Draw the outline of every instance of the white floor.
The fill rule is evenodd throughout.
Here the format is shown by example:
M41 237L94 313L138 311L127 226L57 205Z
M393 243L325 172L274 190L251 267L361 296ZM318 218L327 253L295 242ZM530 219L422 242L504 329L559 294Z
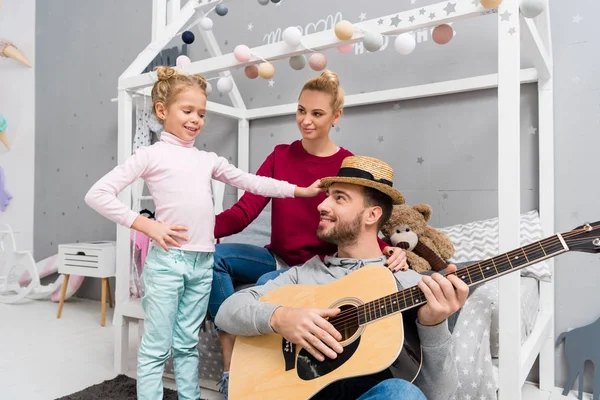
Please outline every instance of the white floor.
M112 309L107 308L106 327L100 327L100 304L96 302L80 299L70 299L64 306L61 319L56 319L57 304L45 301L29 301L16 305L0 304L0 398L14 400L51 400L76 392L105 380L114 378L117 374L113 370L113 350ZM523 389L523 400L558 400L577 397L574 391L567 397L562 396L558 390L554 393L541 392L533 385L526 385ZM220 394L203 388L202 397L212 400L223 399ZM135 352L131 351L132 357L129 361L129 376L135 377ZM130 329L132 349L137 349L137 329ZM165 378L165 386L174 388L174 382ZM590 395L584 395L584 399L591 399Z
M64 306L61 318L56 318L58 304L47 301L29 301L16 305L0 304L0 400L52 400L78 391L116 376L113 367L113 350L112 311L107 305L106 323L104 328L100 324L100 303L82 299L71 298ZM202 389L201 397L212 400L222 399L222 394ZM136 352L132 350L132 354L127 375L135 378ZM131 349L137 349L137 331L134 327L131 331ZM174 381L164 379L165 386L175 389Z

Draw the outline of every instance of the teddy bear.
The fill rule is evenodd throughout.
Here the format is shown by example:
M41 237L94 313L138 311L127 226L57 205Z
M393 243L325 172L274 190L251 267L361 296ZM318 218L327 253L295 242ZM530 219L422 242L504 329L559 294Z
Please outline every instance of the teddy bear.
M439 271L446 268L449 260L454 253L454 247L448 236L428 225L427 221L431 218L432 208L427 204L418 204L413 206L403 205L394 206L390 219L384 225L381 230L384 237L392 246L402 248L406 251L408 264L410 268L419 273L432 270Z

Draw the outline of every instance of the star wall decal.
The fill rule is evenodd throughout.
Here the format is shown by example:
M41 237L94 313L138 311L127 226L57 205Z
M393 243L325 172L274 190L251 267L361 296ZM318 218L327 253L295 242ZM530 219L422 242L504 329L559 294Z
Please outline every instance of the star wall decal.
M273 87L275 83L276 82L272 79L271 79L267 82L269 83L269 87Z
M417 163L421 164L421 166L424 161L424 159L422 157L418 157L417 159Z
M446 193L445 193L442 195L443 199L448 199L449 197L450 196Z
M382 142L384 141L384 137L380 135L380 136L377 137L377 141L381 143Z
M364 21L366 18L366 13L362 12L361 12L359 16L359 20L362 21Z
M380 18L378 21L378 25L383 25L384 21L384 20Z
M252 31L253 27L253 25L251 22L247 27L249 31Z
M469 162L473 161L474 160L474 156L470 155L466 155L465 158L466 161Z
M578 23L583 19L578 13L577 15L573 17L572 21L574 22L572 23Z
M416 0L410 0L410 4L415 4L416 2Z
M419 14L421 15L425 15L426 11L425 8L423 8L419 10Z
M414 16L410 16L409 18L409 22L411 22L411 23L415 22L415 18Z
M336 125L335 130L338 134L341 130L342 129L338 126L337 127Z
M480 5L480 0L473 0L472 3L472 4L476 6Z
M514 35L516 32L516 28L514 27L510 27L512 28L509 28L508 32L510 35Z
M581 78L577 76L573 76L575 77L571 78L572 82L576 84L578 84L580 82Z
M272 131L270 134L270 137L274 137L275 135Z
M501 18L501 21L510 21L511 16L512 14L507 10L505 10L504 13L500 14Z
M537 130L538 129L532 126L530 126L528 130L528 133L531 135L535 135Z
M447 13L447 15L448 15L453 12L456 12L455 7L456 9L456 3L454 3L448 2L448 3L444 9Z
M429 17L432 21L436 16L436 14L432 12L433 13L430 13Z
M400 110L401 108L400 104L399 103L395 103L393 107L394 110Z
M398 25L401 21L401 19L397 15L391 18L390 26L393 26L398 27Z

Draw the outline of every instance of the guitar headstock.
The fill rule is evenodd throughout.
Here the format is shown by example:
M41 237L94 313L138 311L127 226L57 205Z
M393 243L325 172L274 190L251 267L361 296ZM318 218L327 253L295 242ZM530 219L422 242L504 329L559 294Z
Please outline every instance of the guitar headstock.
M579 226L571 231L563 233L562 236L570 250L591 253L600 253L600 221L592 223L589 223Z

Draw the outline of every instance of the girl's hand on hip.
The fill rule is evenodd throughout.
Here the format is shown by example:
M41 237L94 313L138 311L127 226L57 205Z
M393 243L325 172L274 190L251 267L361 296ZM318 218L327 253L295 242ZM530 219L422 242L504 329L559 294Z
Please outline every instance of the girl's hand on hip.
M141 232L157 243L166 251L168 251L168 245L171 245L175 247L181 247L181 244L176 240L179 239L186 241L190 239L179 231L187 231L188 227L181 225L168 225L139 215L134 222L132 228Z

